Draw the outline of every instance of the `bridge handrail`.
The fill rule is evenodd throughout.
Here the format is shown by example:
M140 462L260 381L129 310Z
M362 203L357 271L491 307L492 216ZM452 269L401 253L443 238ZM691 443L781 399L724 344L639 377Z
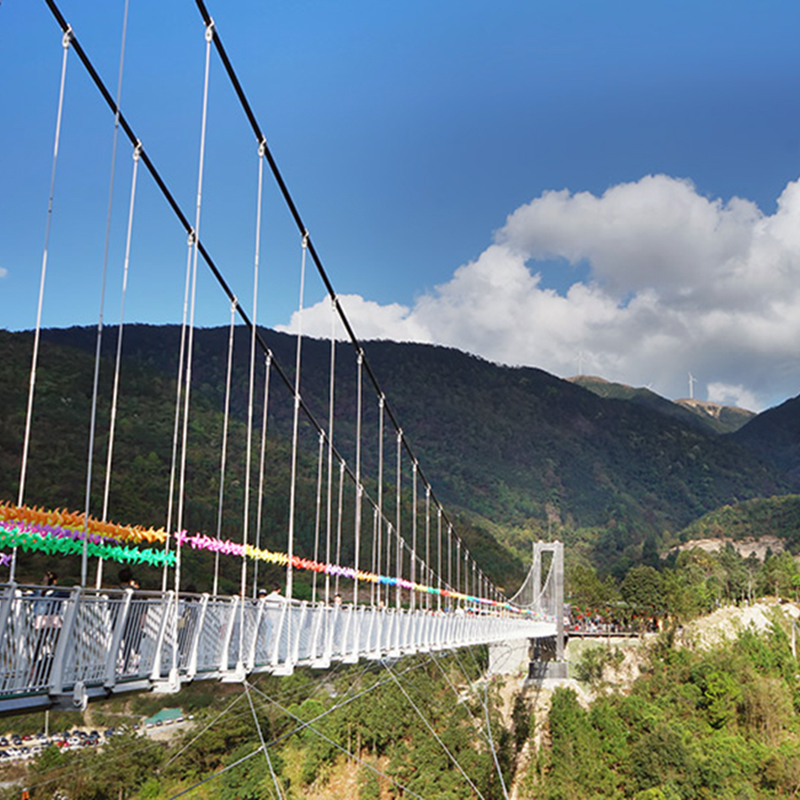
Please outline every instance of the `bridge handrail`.
M165 593L126 589L55 588L11 583L0 585L0 711L57 704L81 708L90 697L137 689L177 690L182 682L205 677L241 681L249 672L291 673L296 666L328 667L333 661L354 662L361 658L381 659L434 650L553 634L555 622L498 614L381 607L368 605L333 604L206 595Z

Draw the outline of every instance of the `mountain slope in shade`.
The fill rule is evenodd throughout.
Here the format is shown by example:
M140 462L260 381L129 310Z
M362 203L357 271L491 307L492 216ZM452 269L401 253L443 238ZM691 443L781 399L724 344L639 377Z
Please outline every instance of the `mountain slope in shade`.
M763 459L776 465L794 480L800 478L800 396L788 400L780 405L762 412L741 429L732 435L732 439L741 445L746 447Z
M629 400L605 398L537 369L502 367L453 349L435 346L374 341L365 343L367 357L426 475L441 500L507 526L534 524L545 530L549 521L576 527L614 529L621 545L664 530L677 530L702 514L727 502L790 491L791 485L776 470L733 441L710 432L687 410L662 401L675 415ZM148 399L170 409L174 403L174 384L180 327L132 325L125 330L124 361L140 377L153 373L160 397ZM223 409L228 328L196 330L192 393L208 408ZM342 452L351 461L354 453L355 365L351 346L337 345L336 430ZM302 394L317 420L327 421L330 344L322 340L304 339ZM235 416L242 421L246 415L249 335L242 327L236 331L232 404ZM89 327L47 331L42 339L50 347L93 353L96 331ZM292 405L275 375L270 403L271 431L285 436L291 429ZM294 337L263 329L262 334L291 381L295 350ZM377 475L377 443L372 435L362 442L363 474ZM366 431L377 419L376 399L365 392L364 423ZM207 436L207 463L219 458L217 436ZM114 357L114 335L106 336L103 351ZM392 444L387 433L386 458L390 458ZM257 379L263 381L263 364L260 360ZM122 392L130 385L123 376Z

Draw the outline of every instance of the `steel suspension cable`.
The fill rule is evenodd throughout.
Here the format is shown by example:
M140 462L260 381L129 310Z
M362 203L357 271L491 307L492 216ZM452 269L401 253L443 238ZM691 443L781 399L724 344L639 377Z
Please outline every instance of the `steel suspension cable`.
M439 505L437 508L437 567L438 581L437 610L441 613L442 567L442 510Z
M387 526L385 550L386 554L386 566L384 574L389 577L392 573L391 569L392 547L392 541L393 527L390 521ZM385 590L385 595L386 599L385 603L387 608L390 606L391 600L391 587L387 582Z
M190 234L187 241L187 252L183 309L177 374L176 381L176 394L169 487L166 530L165 553L169 551L172 528L178 461L178 449L180 437L181 403L183 388L186 347L186 334L188 318L189 295L191 286L191 274L192 254L194 243L194 236ZM168 568L165 560L162 577L162 592L166 592L168 572Z
M308 721L304 721L293 715L286 709L253 684L249 684L254 692L283 711L288 715L294 717L301 724L295 728L267 742L267 747L272 747L281 741L310 727L314 723L378 688L389 681L388 677L385 681L379 681L366 689L346 699L335 704L330 708ZM235 762L173 795L168 800L174 800L178 797L182 796L217 777L255 756L261 751L261 746L254 751ZM401 675L427 665L430 659L411 666L400 672Z
M343 519L344 483L345 466L343 461L340 461L338 492L337 521L336 546L336 564L341 566L342 533ZM340 599L339 582L339 572L337 569L335 580L335 596Z
M72 41L72 30L67 26L64 30L62 38L62 63L53 152L47 215L41 271L36 323L29 383L29 387L18 496L18 506L22 506L24 500L32 418L40 338L42 312L54 198L55 183L65 91L67 62L68 51ZM13 547L9 579L12 583L15 578L17 555L17 548Z
M261 439L259 467L259 480L256 527L256 550L260 549L261 545L262 516L263 508L266 456L270 377L272 362L272 354L268 353L265 360L265 380L262 416ZM254 597L258 584L258 571L259 559L254 559L253 570L253 585Z
M457 699L458 703L461 703L461 697L456 686L453 683L450 677L440 663L441 659L447 655L444 653L434 654L433 660L448 685L452 690ZM488 740L485 733L481 728L481 725L467 703L463 703L462 705L469 717L476 731L488 744ZM449 651L449 655L455 655L456 651L454 649ZM464 673L468 683L469 684L468 676ZM461 666L459 661L459 667Z
M362 387L363 353L359 349L357 357L357 398L356 421L356 443L355 492L355 521L354 538L355 542L354 565L355 575L353 593L353 607L358 608L358 598L359 580L358 576L360 556L361 514L362 495L361 474L361 439L362 417Z
M233 300L235 296L208 252L146 152L142 149L141 158L173 212L191 240L192 248L199 253L228 297ZM108 106L114 113L116 109L114 101L87 55L71 31L70 27L58 8L55 0L44 0L64 33L70 31L73 48ZM253 130L257 133L257 142L263 142L264 138L217 33L212 27L212 39ZM313 244L309 238L308 249L349 338L360 347L357 339L326 274ZM265 156L291 214L302 234L306 230L268 146L265 150ZM120 113L119 124L133 145L139 141L126 118ZM171 485L167 526L168 534L172 529L172 507L175 480L171 478ZM380 387L367 359L363 365L376 392L380 394ZM311 423L319 430L319 426L305 403L301 401L301 407ZM202 0L195 0L208 27L211 22ZM280 378L290 390L292 385L284 371L275 363ZM244 323L252 330L254 326L243 309L239 306L239 314ZM396 418L387 403L386 412L395 428L399 430ZM269 349L261 336L256 333L260 345L266 353ZM404 438L403 445L413 458L408 441ZM179 406L180 402L180 386L176 390ZM162 587L166 590L166 570ZM169 551L169 537L164 548ZM179 375L183 369L179 363Z
M325 440L324 433L320 432L318 438L318 462L316 491L315 514L314 541L313 560L318 563L319 559L321 517L322 486L323 478L323 467L325 448L324 450ZM312 603L316 603L317 595L318 572L314 571L312 578Z
M303 233L302 243L298 321L298 330L296 338L296 355L294 389L294 403L290 484L289 516L287 550L288 558L286 569L286 598L292 600L292 591L294 540L297 459L300 403L301 349L302 343L302 319L304 299L306 256L308 248L308 233ZM291 614L288 621L291 623Z
M120 315L118 325L109 430L103 498L102 521L107 522L117 417L121 367L121 363L125 310L134 214L134 208L137 186L138 169L140 157L140 146L134 147L130 196L120 306ZM96 588L101 589L103 574L103 559L99 558L96 577ZM84 552L85 557L88 538L88 505L87 507ZM99 326L98 341L101 335Z
M427 585L433 585L433 579L432 571L430 567L430 518L431 486L426 484L425 517L425 537L426 541L425 550L425 564L427 569L425 581ZM428 592L426 595L426 610L430 611L431 607L431 596Z
M219 720L226 715L241 718L246 712L231 713L233 708L245 695L239 694L212 720L165 763L163 769L165 769L196 743L205 733L214 727ZM301 702L301 697L307 686L294 687L285 691L280 695L283 702ZM312 691L306 696L302 697L302 701L310 699L322 690L323 683L312 684ZM329 677L334 677L343 665L339 662L330 670ZM278 740L274 740L267 745L270 746L276 744ZM255 684L250 685L255 689Z
M258 170L254 256L252 320L248 391L247 424L245 466L245 490L242 537L243 545L241 568L241 597L240 646L239 661L243 660L244 610L244 599L246 595L247 565L247 548L249 541L252 442L255 384L255 375L257 332L257 314L262 215L264 142L260 142L258 148ZM256 589L254 585L254 597Z
M410 580L412 584L417 583L417 523L418 509L417 486L418 464L415 459L412 465L412 541L410 571ZM414 612L416 605L416 592L412 590L410 593L410 609Z
M84 525L84 536L81 565L81 585L86 586L88 571L88 528L90 509L95 437L103 327L104 307L112 215L116 159L119 127L119 112L122 89L124 58L128 16L129 0L125 0L116 103L113 137L105 236L95 356L87 465ZM97 588L101 586L102 574L102 558L98 561ZM108 483L108 465L105 482ZM106 521L105 511L102 520Z
M397 448L396 475L396 509L395 532L397 542L396 547L396 570L398 582L396 589L396 608L401 608L401 591L400 582L402 578L402 558L401 535L401 495L402 473L402 455L403 433L401 428L396 434Z
M379 396L378 418L378 470L377 493L377 531L375 539L375 567L373 571L377 573L381 573L381 550L383 503L383 463L384 441L384 411L385 399L383 395ZM377 588L378 599L380 603L381 587L378 583Z
M333 440L334 418L335 374L336 348L335 328L336 318L334 306L331 302L330 364L329 371L329 398L328 421L328 433L327 495L326 502L326 563L331 563L332 517L333 460L334 456ZM326 570L325 581L325 603L330 604L330 576Z
M178 497L177 530L182 531L185 499L190 404L197 283L198 245L202 199L208 107L210 64L210 46L213 30L213 23L206 27L205 35L206 45L203 98L197 188L195 223L193 230L192 283L187 342L184 402L182 425L181 458ZM172 667L170 673L170 683L178 684L178 648L179 600L181 584L181 562L182 546L178 539L176 550L176 557L174 579L174 596L172 656Z
M221 446L220 469L220 483L218 497L217 522L216 534L218 539L222 539L222 532L225 482L226 474L228 434L230 411L230 403L232 376L236 309L237 304L234 300L230 306L230 318L227 357L222 439ZM217 596L218 592L220 561L220 553L218 549L215 554L213 583L212 588L212 595Z
M392 678L406 699L437 742L442 748L473 790L481 800L483 800L483 795L467 774L463 768L447 746L428 721L405 689L397 678L388 662L384 662L384 667Z
M452 574L452 560L453 532L452 525L448 524L447 539L448 537L448 580L447 580L449 588L453 589Z
M282 795L278 779L273 767L272 761L270 757L268 748L265 742L250 692L250 684L246 681L244 685L247 698L253 717L254 724L257 730L260 743L273 783L278 799L282 800Z
M404 796L408 796L424 800L424 798L391 776L365 761L355 754L336 742L316 728L310 722L303 725L304 728L310 731L347 756L350 760L354 761L360 766L365 767L370 770L378 776L385 779L390 782L401 790ZM265 694L262 694L263 698L274 705L280 710L288 716L300 722L303 722L302 718L298 716L282 705Z
M380 539L381 525L381 521L379 509L376 504L373 508L373 539L371 571L376 574L380 574L379 565L377 560L376 543ZM371 606L380 605L379 585L371 581Z
M500 780L504 800L509 800L509 796L505 781L494 742L489 713L488 688L488 676L483 679L484 698L483 703L485 713L487 737L488 742L495 766L496 771ZM481 671L474 654L472 647L468 645L467 649L476 667Z
M228 77L251 127L257 141L265 143L265 155L280 192L300 233L307 242L309 254L336 310L347 335L357 352L363 352L363 348L341 304L308 232L307 228L291 195L270 149L266 143L266 138L258 122L221 39L218 31L214 29L213 42ZM199 12L206 26L213 23L204 0L194 0ZM377 395L382 393L377 378L365 356L364 367ZM399 423L391 409L387 403L387 412L396 429L399 429ZM407 441L403 442L411 460L415 456Z

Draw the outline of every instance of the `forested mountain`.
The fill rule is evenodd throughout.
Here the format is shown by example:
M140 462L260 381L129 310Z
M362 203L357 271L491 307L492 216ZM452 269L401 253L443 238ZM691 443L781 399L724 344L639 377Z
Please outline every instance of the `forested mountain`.
M775 464L794 480L800 479L800 395L764 412L754 419L734 435L734 441L746 447L763 458Z
M797 487L799 477L788 454L773 461L774 442L797 419L766 413L732 436L720 436L701 424L689 411L670 404L604 397L537 369L503 367L446 347L374 341L365 344L366 358L438 498L475 526L470 538L503 559L489 532L519 556L526 557L530 542L552 528L563 538L586 544L588 553L605 550L605 560L625 551L635 561L645 537L663 537L717 507L740 500L786 493ZM119 411L110 512L113 519L163 525L171 447L180 327L132 325L125 328ZM37 387L27 502L83 508L95 328L44 331ZM192 527L215 532L227 356L228 328L195 332L187 516ZM32 337L30 333L0 333L0 498L16 498ZM279 541L285 529L291 394L274 371L270 383L267 515L267 541ZM235 423L229 438L231 473L227 488L225 531L236 530L240 523L250 335L240 327L236 330L231 408ZM355 361L350 345L336 346L335 440L349 464L354 458ZM316 419L327 425L330 343L305 338L302 348L302 395ZM93 507L100 505L115 347L115 331L105 332ZM313 529L316 435L308 424L301 431L308 447L302 463L300 541ZM295 337L261 330L290 386L293 380ZM363 471L369 483L377 475L378 445L375 434L366 432L362 445ZM365 378L364 431L376 429L377 401ZM259 357L255 409L256 429L260 424L264 364ZM393 459L393 431L386 434L384 459Z

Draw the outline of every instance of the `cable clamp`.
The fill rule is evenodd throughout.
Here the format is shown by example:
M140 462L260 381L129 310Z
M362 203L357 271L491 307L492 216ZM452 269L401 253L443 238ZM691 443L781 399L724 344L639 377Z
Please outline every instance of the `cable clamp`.
M309 239L309 234L307 230L303 233L302 246L303 250L307 248Z
M141 141L137 140L136 144L134 148L132 156L134 161L139 161L143 148Z
M208 44L213 40L214 34L214 23L212 19L206 28L205 33L205 39Z
M379 407L382 411L383 410L385 406L385 394L382 392L379 398Z
M196 233L194 229L190 229L187 239L187 245L191 247L196 243Z
M258 154L259 158L264 158L266 154L267 144L266 138L262 138L258 146Z
M70 47L71 42L74 38L74 34L71 26L68 26L62 37L62 46L66 49Z

